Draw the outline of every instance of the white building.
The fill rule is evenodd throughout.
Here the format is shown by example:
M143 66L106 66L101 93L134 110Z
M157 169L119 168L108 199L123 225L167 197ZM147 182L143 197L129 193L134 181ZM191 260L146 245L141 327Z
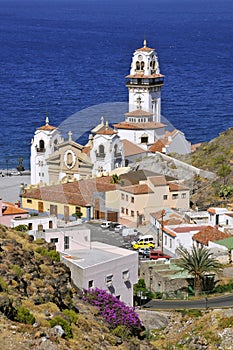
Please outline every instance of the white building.
M31 142L31 155L30 159L31 177L31 184L36 184L45 183L49 184L49 174L48 169L47 160L52 153L56 150L57 145L63 141L59 131L56 127L49 125L49 120L47 116L46 120L46 124L42 126L37 129Z
M128 305L133 306L133 286L138 280L138 253L132 251L98 242L91 242L91 247L68 251L62 253L61 258L62 262L66 264L70 268L72 281L79 289L99 288L107 291L117 297Z
M92 130L93 133L95 134L93 138L89 138L90 153L90 157L93 164L92 175L95 176L103 175L107 175L114 169L120 167L124 167L125 163L124 160L124 156L123 145L116 131L115 131L109 126L107 121L105 125L102 117L102 122L99 127Z
M118 132L118 134L122 140L126 139L131 142L147 150L155 143L159 140L163 140L163 152L174 152L182 154L190 153L191 149L191 144L186 139L184 134L180 131L175 129L173 132L165 132L166 125L161 122L161 92L164 82L164 76L160 72L158 58L155 49L147 47L146 39L144 42L144 46L135 50L132 59L130 74L126 76L127 81L126 85L129 93L129 112L125 114L125 121L113 125Z
M27 218L18 218L11 219L11 227L13 228L19 225L27 225L29 230L29 232L27 233L34 235L37 231L41 231L50 229L57 228L57 217L55 216L41 215L35 216L31 216L29 214Z

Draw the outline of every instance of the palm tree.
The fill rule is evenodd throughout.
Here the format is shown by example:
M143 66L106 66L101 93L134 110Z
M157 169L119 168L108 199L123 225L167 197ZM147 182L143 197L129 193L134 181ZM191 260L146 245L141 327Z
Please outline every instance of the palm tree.
M185 270L189 273L194 276L194 286L195 296L197 296L201 290L201 284L202 278L205 274L205 273L217 271L221 268L221 265L216 258L214 258L209 250L203 246L199 248L199 247L193 245L191 251L189 251L183 247L177 248L177 252L180 257L176 264Z

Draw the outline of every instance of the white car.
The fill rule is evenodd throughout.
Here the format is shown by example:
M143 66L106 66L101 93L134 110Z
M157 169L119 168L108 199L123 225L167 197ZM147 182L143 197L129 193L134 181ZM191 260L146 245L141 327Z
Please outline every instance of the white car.
M122 229L126 227L127 226L125 226L121 224L117 225L115 228L115 232L121 232Z
M101 228L104 229L108 229L110 226L112 222L110 221L103 221L101 224Z

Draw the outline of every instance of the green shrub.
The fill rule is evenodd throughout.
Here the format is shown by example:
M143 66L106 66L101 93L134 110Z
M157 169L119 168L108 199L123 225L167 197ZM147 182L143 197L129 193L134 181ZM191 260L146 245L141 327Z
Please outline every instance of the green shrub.
M1 277L0 278L0 292L7 292L8 290L8 286L6 281Z
M119 337L123 340L125 340L129 338L131 334L130 329L126 326L122 325L118 325L117 327L112 330L112 334L113 334L118 337Z
M60 325L63 329L65 332L65 338L72 338L73 336L72 332L71 325L68 321L59 316L56 316L50 320L50 324L52 328L53 327L57 325Z
M219 326L221 329L233 327L233 316L230 316L232 317L223 318L222 317L219 321Z
M78 319L78 316L76 312L72 310L66 309L62 311L63 314L69 318L70 322L76 324Z
M43 247L39 247L34 250L38 253L43 256L47 256L51 258L54 261L59 262L60 260L60 254L55 250L48 250L47 248Z
M28 230L28 225L19 225L15 227L14 230L22 232L27 232Z
M15 320L21 323L28 324L34 324L35 322L35 317L30 313L28 309L23 306L19 306L16 310Z
M23 275L23 272L21 268L17 265L10 265L9 267L16 275L17 276L19 277Z

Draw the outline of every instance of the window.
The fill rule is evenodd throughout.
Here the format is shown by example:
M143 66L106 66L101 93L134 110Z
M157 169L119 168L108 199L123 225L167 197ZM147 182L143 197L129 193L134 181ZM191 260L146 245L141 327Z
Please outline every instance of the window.
M27 199L27 203L32 203L32 200L31 199Z
M128 195L126 195L126 201L128 201Z
M77 206L75 208L75 213L80 213L81 211L81 207Z
M178 194L172 194L172 199L178 199Z
M170 248L172 248L172 239L170 239Z
M113 278L113 274L109 274L111 275L107 275L105 278L105 280L107 287L111 287L112 286Z
M99 145L98 151L100 152L97 153L97 157L102 158L106 157L105 156L105 149L103 145Z
M141 143L146 143L147 145L148 141L148 136L142 136L141 139Z
M50 241L52 243L58 243L58 238L51 238Z
M134 197L131 197L131 203L134 203Z
M131 217L134 217L134 211L131 211Z
M65 236L64 239L64 250L69 249L69 236Z
M122 272L122 277L124 281L129 281L130 274L128 269Z
M163 200L167 200L168 199L168 195L163 195Z
M167 245L167 236L165 236L165 245Z
M126 215L128 215L128 209L126 209Z
M124 207L121 207L121 213L124 213L125 209L124 211Z
M88 283L88 287L89 289L94 287L94 281L93 280L89 280Z
M181 196L182 199L186 198L186 193L182 193Z
M125 197L123 193L121 194L121 198L123 201Z

